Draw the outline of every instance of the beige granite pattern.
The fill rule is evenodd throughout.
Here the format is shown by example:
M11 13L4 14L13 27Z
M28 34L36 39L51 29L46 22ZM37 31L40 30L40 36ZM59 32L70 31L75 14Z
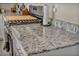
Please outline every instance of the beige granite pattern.
M64 47L74 45L79 43L79 35L77 34L73 34L58 28L54 26L46 27L44 27L39 24L30 24L28 25L20 25L12 26L11 30L12 32L12 28L14 28L18 31L20 35L20 39L18 40L20 40L22 45L29 55L36 53L38 53L46 51L55 49Z

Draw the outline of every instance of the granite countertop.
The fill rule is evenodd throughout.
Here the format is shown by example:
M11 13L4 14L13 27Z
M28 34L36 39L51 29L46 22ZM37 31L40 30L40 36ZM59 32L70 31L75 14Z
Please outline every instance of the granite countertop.
M79 35L71 33L68 32L58 28L54 26L46 27L44 27L39 24L30 24L26 25L16 25L11 27L11 32L13 27L15 29L19 32L20 37L19 41L20 40L22 45L25 50L25 52L26 50L29 55L37 53L40 53L46 51L55 49L69 46L72 46L79 43Z

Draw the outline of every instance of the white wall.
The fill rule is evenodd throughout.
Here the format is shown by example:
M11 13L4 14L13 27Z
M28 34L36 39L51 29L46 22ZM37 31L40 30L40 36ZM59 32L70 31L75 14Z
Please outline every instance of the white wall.
M54 14L53 10L54 8L54 4L48 4L49 8L49 18L54 18Z
M67 4L55 4L55 8L56 10L55 15L55 19L57 19L69 22L76 24L79 24L79 4L75 3L77 4L73 3L75 4L71 3L72 4L65 3Z
M6 10L11 10L11 7L15 4L11 3L0 3L0 8L2 8Z

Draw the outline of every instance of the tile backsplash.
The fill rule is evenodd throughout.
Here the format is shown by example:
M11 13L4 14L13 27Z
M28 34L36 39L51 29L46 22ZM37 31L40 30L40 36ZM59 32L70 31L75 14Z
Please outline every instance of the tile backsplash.
M61 28L72 33L79 34L79 25L68 22L60 20L55 20L53 24L57 27Z

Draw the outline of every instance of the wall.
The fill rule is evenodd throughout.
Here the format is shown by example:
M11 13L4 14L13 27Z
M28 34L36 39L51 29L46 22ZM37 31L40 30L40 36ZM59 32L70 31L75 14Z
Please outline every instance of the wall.
M14 4L12 3L0 3L0 8L7 10L10 10L11 8Z
M78 3L74 4L76 3L72 4L74 3L68 4L67 2L66 4L64 3L62 4L55 4L55 8L56 10L55 15L55 19L57 19L69 22L76 24L78 24L79 26L79 4Z

